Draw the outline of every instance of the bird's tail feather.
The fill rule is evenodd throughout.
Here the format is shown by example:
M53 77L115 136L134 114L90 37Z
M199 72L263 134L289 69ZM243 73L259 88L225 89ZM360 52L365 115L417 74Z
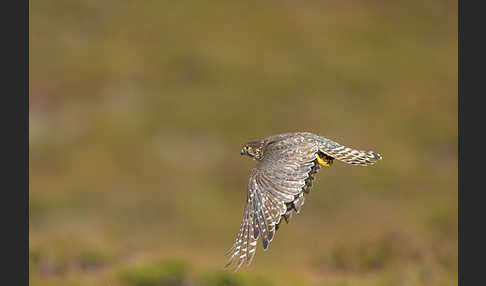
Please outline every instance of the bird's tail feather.
M321 151L327 155L332 157L345 163L354 165L367 166L374 165L377 161L382 159L381 155L373 151L368 151L358 150L340 145L336 147L328 148L330 147L324 147Z

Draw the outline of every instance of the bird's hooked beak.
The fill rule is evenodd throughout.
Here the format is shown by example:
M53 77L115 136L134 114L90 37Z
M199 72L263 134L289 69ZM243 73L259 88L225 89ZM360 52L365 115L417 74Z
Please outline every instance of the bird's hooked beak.
M240 155L245 155L246 153L242 148L240 151Z

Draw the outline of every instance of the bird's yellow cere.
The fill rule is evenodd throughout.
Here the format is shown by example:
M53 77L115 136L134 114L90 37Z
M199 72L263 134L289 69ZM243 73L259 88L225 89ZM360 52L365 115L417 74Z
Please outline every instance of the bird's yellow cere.
M318 153L315 154L317 160L319 164L325 167L330 167L332 163L332 161L328 160L327 159L325 155L322 157L326 159L326 161L324 161L321 157L320 158Z

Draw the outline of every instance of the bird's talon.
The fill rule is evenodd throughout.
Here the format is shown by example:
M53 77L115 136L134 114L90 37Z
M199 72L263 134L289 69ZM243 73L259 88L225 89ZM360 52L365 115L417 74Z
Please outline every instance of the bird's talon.
M330 167L332 163L332 159L330 160L328 159L326 155L321 156L327 161L325 161L320 157L318 153L316 153L316 158L319 164L325 167Z

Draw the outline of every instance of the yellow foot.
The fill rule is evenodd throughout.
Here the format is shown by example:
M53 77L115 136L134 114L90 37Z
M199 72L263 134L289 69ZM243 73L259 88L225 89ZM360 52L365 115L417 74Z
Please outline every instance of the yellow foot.
M317 152L316 154L315 153L316 157L316 158L319 164L325 167L330 167L332 163L332 159L330 160L328 159L326 155L322 155L324 156L321 158ZM325 160L322 159L323 157Z

